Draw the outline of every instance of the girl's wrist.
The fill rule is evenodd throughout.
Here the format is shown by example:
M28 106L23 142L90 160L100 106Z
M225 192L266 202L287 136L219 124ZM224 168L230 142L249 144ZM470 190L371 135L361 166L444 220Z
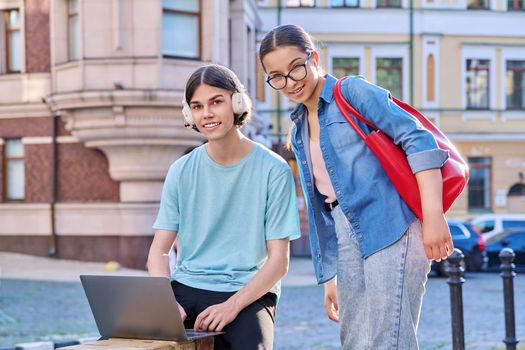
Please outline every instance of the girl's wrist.
M441 203L434 203L431 205L423 205L422 207L422 211L425 216L425 214L430 215L442 215L443 213L443 207Z
M335 287L336 283L336 278L334 278L328 281L323 284L324 288L328 288Z

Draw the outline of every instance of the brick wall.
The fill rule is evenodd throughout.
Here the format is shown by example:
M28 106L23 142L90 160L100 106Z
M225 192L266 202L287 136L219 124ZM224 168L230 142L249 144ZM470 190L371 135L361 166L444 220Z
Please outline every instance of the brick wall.
M105 262L110 261L116 261L125 267L142 269L146 269L146 263L149 250L152 240L152 236L135 236L131 237L123 236L75 236L61 235L57 237L57 249L59 258L76 260ZM47 256L52 246L52 240L51 236L20 235L12 236L0 235L0 246L4 252L16 252L41 256Z
M108 161L104 154L100 151L95 149L88 149L82 144L72 143L74 144L59 144L58 152L59 162L58 174L59 182L59 201L64 202L104 201L119 202L119 183L111 179L109 172L109 166Z
M135 236L131 237L119 236L64 236L59 236L58 243L58 253L60 258L67 259L104 262L111 261L117 261L125 267L143 269L147 268L145 267L149 250L152 240L152 236Z
M32 235L30 236L22 235L10 236L0 235L0 245L2 251L7 252L16 252L41 256L47 256L49 252L49 248L51 247L51 236L41 236L43 235L36 236Z
M58 201L73 202L106 201L119 202L119 183L111 179L109 172L109 166L108 161L104 154L99 150L87 148L81 143L58 144ZM26 144L24 148L26 195L26 202L50 202L52 198L52 171L51 167L52 151L52 144ZM52 126L50 117L42 117L38 118L24 118L0 119L0 138L9 138L51 136ZM59 119L58 130L58 136L71 135L64 127L64 123ZM0 191L0 202L2 197Z
M4 173L4 168L3 170L4 164L4 146L2 145L0 145L0 203L1 201L2 203L4 194L3 195L4 187L4 177L3 179Z
M4 119L0 119L0 138L15 138L27 136L51 136L51 122L50 117L38 117L36 118L22 118Z
M29 144L24 146L25 176L25 202L51 202L52 198L52 171L51 167L52 151L52 144Z
M50 72L50 36L49 7L49 0L25 0L25 46L26 68L27 73L46 72Z
M65 129L65 124L60 118L58 119L57 134L59 136L70 136L71 134L71 132Z

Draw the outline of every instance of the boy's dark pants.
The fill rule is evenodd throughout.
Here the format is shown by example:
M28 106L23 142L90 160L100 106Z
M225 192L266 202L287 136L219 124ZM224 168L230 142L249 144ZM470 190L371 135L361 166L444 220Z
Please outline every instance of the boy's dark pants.
M227 349L236 350L264 350L273 348L274 323L276 303L276 296L272 293L268 293L241 311L233 322L226 326L223 331L227 333L215 337L215 350L223 350ZM186 329L192 329L197 316L209 306L223 303L236 292L220 292L204 290L190 287L172 280L172 288L179 303L185 310L187 317L184 322Z

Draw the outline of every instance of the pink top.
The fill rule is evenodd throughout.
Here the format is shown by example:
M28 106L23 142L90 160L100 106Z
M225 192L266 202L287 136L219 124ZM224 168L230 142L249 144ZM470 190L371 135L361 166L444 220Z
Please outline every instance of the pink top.
M331 183L321 151L320 147L319 140L313 141L315 140L310 139L310 149L313 171L314 178L316 187L319 192L327 197L326 202L330 203L336 200L335 192Z

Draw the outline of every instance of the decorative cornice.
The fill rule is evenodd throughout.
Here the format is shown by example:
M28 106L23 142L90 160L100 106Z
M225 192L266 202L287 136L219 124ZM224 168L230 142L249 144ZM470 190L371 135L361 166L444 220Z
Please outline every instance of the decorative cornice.
M46 144L51 144L52 142L52 137L50 136L40 136L38 137L24 137L21 139L22 143L22 144L27 145Z
M163 181L169 166L191 148L201 145L205 139L201 134L184 128L181 107L182 91L164 90L97 90L56 94L48 96L45 101L55 115L59 116L65 121L65 128L71 132L72 136L62 139L62 143L80 141L87 147L100 149L109 160L109 174L113 180L120 182L120 200L128 202L147 202L159 199Z
M60 110L79 109L102 107L126 106L143 107L176 107L181 108L181 104L183 91L165 90L125 90L121 91L115 90L98 90L96 91L86 91L55 94L48 96L46 99L56 111Z
M51 136L42 136L38 137L23 137L21 142L25 145L47 144L51 144L53 140ZM60 144L78 143L80 142L76 137L72 136L59 136L56 138L56 142Z
M26 104L0 104L0 119L28 118L37 118L48 117L50 116L50 112L46 105L42 103L30 103Z

